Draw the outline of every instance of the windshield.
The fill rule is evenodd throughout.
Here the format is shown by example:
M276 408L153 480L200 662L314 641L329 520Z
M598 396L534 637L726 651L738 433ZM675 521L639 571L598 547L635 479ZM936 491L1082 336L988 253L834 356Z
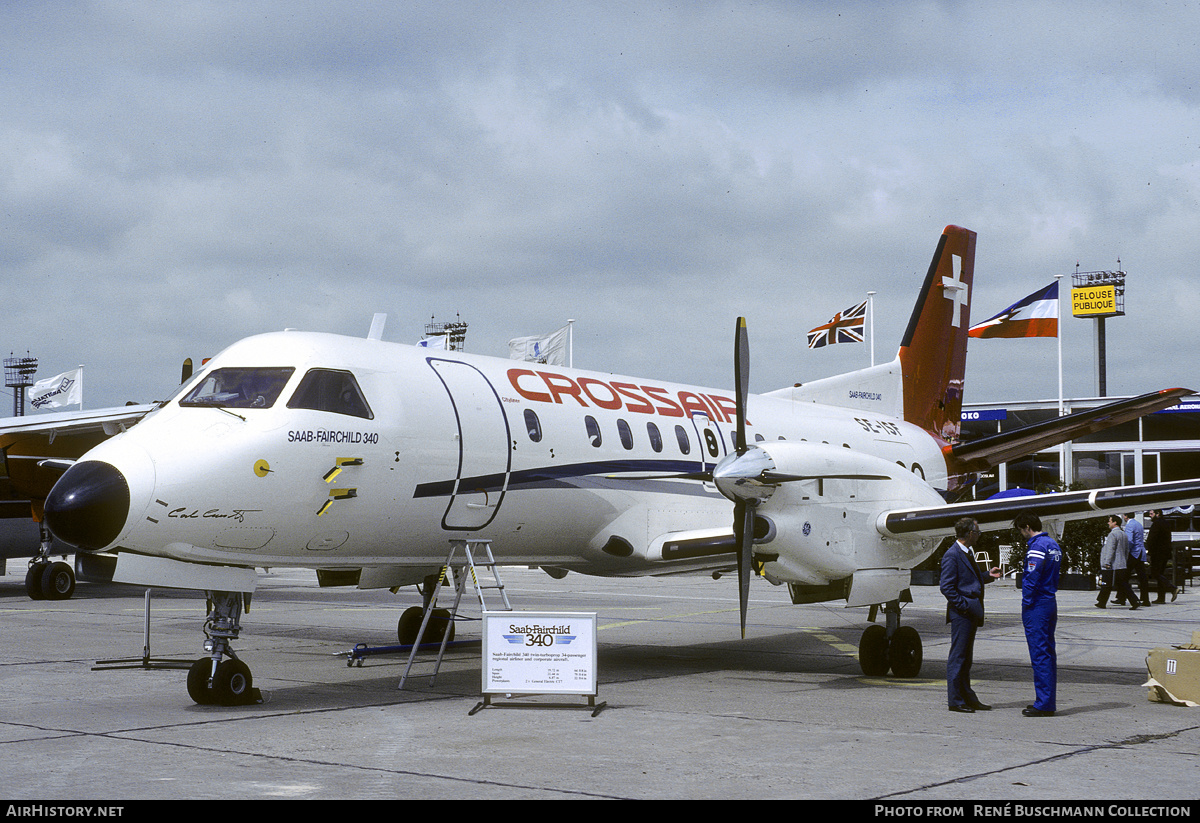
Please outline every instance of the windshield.
M306 373L293 396L287 403L287 408L325 411L368 419L373 419L373 415L354 376L346 371L316 368Z
M212 371L180 401L180 406L217 406L229 408L270 408L278 398L294 369L287 368L223 368Z

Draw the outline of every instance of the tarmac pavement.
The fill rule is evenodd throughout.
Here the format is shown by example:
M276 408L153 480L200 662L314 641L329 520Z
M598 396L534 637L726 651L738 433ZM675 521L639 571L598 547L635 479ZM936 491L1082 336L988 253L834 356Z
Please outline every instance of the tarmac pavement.
M24 593L22 564L13 562L0 582L0 758L0 798L20 800L463 798L482 799L735 799L814 798L895 801L1194 801L1200 793L1200 710L1148 701L1146 657L1151 648L1189 643L1200 622L1200 594L1190 588L1173 604L1135 611L1094 609L1095 592L1059 592L1057 716L1024 718L1034 690L1020 618L1020 593L1004 580L988 588L988 618L977 639L973 685L994 710L968 715L947 712L944 667L950 637L937 587L915 587L901 622L919 629L924 643L924 667L915 680L865 677L855 656L867 611L830 604L792 606L784 588L753 580L746 640L739 640L735 578L599 579L572 574L560 581L529 568L502 570L515 609L597 612L600 711L537 706L538 702L573 703L576 698L529 699L467 714L480 701L480 652L471 647L449 653L433 688L418 668L403 691L397 689L407 656L369 657L361 668L347 666L345 652L358 643L393 645L399 613L420 600L413 588L398 593L318 588L311 572L280 570L263 575L235 649L250 666L264 703L231 708L193 704L181 669L92 670L96 660L142 656L144 593L132 587L80 584L72 601L30 601ZM198 593L158 589L152 602L151 655L192 660L201 655L204 601ZM478 637L479 622L463 621L458 637Z

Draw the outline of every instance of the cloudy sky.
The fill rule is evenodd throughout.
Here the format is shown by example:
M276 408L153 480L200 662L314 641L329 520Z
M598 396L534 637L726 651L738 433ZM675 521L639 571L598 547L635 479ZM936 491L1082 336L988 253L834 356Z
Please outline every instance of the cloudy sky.
M415 343L429 319L469 321L468 351L506 356L508 338L550 331L574 318L576 366L728 388L734 320L747 315L753 352L752 390L765 391L868 364L866 345L807 350L804 332L876 290L876 359L892 358L941 229L952 222L979 232L972 320L984 319L1063 274L1118 267L1128 272L1127 317L1108 321L1108 393L1125 395L1178 384L1200 389L1195 366L1200 240L1200 11L1195 2L648 2L309 2L305 0L29 2L0 4L0 275L6 291L3 351L38 356L43 377L86 363L88 408L163 398L173 390L183 358L210 356L242 336L290 327L365 336L375 311L389 314L385 339ZM967 401L1057 397L1056 345L1042 340L974 340L968 362ZM1095 393L1092 321L1065 322L1066 394Z

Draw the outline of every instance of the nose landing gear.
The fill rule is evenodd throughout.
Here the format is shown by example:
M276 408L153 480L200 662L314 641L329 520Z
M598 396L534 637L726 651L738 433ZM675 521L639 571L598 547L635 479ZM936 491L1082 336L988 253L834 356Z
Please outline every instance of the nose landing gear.
M247 664L238 659L230 645L237 638L241 628L239 621L243 608L243 594L238 592L207 591L208 613L204 628L206 636L205 648L209 655L199 659L192 664L187 677L187 688L189 695L197 704L230 706L247 705L262 702L261 692L253 686L252 674Z

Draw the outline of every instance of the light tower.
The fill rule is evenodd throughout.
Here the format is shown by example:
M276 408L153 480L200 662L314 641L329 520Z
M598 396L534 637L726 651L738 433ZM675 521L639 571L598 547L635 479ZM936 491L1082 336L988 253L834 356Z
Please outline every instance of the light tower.
M446 338L445 349L449 351L463 351L465 346L465 334L469 325L456 314L457 321L449 323L437 323L431 315L431 321L425 325L425 338L441 336Z
M1097 397L1107 397L1106 372L1106 350L1105 321L1107 317L1124 316L1125 274L1120 268L1120 262L1118 258L1118 270L1112 271L1076 272L1073 276L1072 301L1072 314L1076 317L1092 318L1096 320L1095 342L1097 377Z
M38 360L28 354L24 357L11 356L5 359L5 369L6 387L14 389L13 402L13 416L24 416L25 390L33 384L33 376L37 370Z

